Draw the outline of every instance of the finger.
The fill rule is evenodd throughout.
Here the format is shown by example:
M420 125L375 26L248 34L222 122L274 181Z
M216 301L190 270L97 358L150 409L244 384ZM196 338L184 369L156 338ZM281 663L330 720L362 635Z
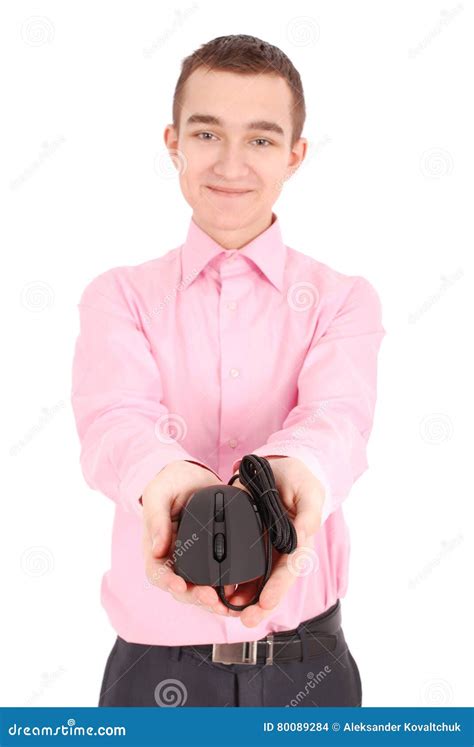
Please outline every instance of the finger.
M210 586L202 586L193 584L174 573L170 562L170 558L156 558L150 553L148 557L147 572L148 577L151 583L168 592L178 601L183 603L194 604L208 608L217 614L228 615L228 610L219 599L216 590ZM232 591L233 586L227 588ZM147 543L151 544L149 538Z
M185 603L191 603L206 607L219 614L228 615L228 609L220 600L215 589L210 586L198 585L188 582L174 571L173 557L169 555L169 551L175 545L177 533L177 521L169 521L170 533L168 538L161 545L159 540L153 543L150 537L149 528L145 529L143 539L144 550L147 557L147 574L150 582L171 593L176 600ZM228 594L234 589L234 585L225 586Z
M178 601L185 603L195 604L201 606L214 613L227 616L229 611L219 598L216 591L213 587L196 585L187 583L187 590L183 593L172 593L172 596Z
M235 584L228 584L224 585L224 592L225 596L227 599L231 598L234 593L236 590L237 585Z
M154 556L158 558L166 555L169 553L172 535L172 524L170 514L170 507L168 501L163 500L161 501L156 501L149 507L147 507L144 519L145 526L151 541L151 550Z
M238 585L237 590L228 597L228 601L234 605L240 606L249 604L255 597L262 580L258 579ZM235 610L229 609L229 616L236 617L240 617L242 610Z
M228 616L230 612L229 608L221 601L217 593L217 590L212 587L207 587L199 586L196 595L197 603L198 605L202 604L208 610L217 614ZM227 599L234 590L235 584L225 585L224 589L224 593ZM217 600L211 599L207 590L211 588L214 593Z
M246 608L241 614L241 622L248 627L253 627L261 622L264 618L269 616L273 610L281 601L298 578L297 568L294 559L290 559L293 554L282 554L278 553L273 565L271 574L261 593L257 603ZM308 540L304 539L304 533L297 530L298 543L294 553L302 553L308 546Z
M147 567L147 574L150 581L161 589L170 593L178 602L200 604L207 606L211 606L215 604L219 601L215 590L209 586L198 586L175 574L168 563L169 558L163 559L156 559L150 554Z
M174 573L173 568L172 560L167 556L159 558L154 557L152 550L152 543L148 531L144 531L143 544L146 562L146 573L150 583L164 590L170 590L178 592L182 592L186 590L186 581L181 577Z
M175 594L177 599L179 594L179 601L186 602L195 602L196 600L194 589L195 585L185 579L176 573L174 563L175 559L173 554L170 555L170 550L175 547L177 532L177 521L170 522L171 533L167 548L164 544L160 550L159 542L152 543L148 537L149 547L149 562L153 570L153 577L157 585L161 588ZM217 600L217 596L212 587L201 587L210 591L203 591L203 603L210 604L214 604Z
M295 570L295 557L298 557L308 546L308 541L304 529L299 526L298 516L294 523L297 535L297 544L293 553L276 553L271 574L260 595L258 606L264 610L270 610L276 607L299 576Z
M314 481L300 487L296 499L296 516L294 520L295 529L303 530L307 536L317 532L321 524L321 516L324 499L324 492L321 487L321 491L316 491Z

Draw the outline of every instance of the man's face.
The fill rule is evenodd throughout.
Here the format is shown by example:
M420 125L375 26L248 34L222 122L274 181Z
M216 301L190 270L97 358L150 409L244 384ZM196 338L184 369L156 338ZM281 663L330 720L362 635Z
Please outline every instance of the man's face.
M306 153L307 142L302 137L291 147L293 98L286 80L267 74L242 75L225 71L210 71L199 67L188 79L184 87L179 134L171 124L165 128L165 141L178 171L182 193L193 210L193 216L201 226L229 231L242 229L270 220L273 205L279 196L283 183L300 164ZM178 151L177 157L173 157L174 151Z

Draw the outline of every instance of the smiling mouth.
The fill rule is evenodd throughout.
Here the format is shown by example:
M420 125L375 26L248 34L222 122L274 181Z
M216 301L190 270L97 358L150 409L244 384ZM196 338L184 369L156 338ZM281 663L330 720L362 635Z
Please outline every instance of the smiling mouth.
M237 191L230 190L226 190L207 186L206 188L216 194L221 195L225 197L237 197L249 194L252 190L235 190Z

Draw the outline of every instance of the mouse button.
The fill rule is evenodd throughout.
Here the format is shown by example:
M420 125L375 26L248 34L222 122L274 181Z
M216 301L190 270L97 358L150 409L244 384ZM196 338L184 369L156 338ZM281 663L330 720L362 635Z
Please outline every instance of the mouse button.
M225 556L226 545L225 542L225 537L223 533L219 533L214 536L214 556L216 560L220 562Z
M220 523L224 522L224 496L223 492L219 491L215 493L214 516L216 522Z

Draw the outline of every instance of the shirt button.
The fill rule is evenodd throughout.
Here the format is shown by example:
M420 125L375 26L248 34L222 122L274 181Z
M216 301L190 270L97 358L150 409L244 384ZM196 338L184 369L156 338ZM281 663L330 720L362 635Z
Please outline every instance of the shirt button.
M240 373L239 369L233 368L231 369L230 370L230 375L235 378L239 376L240 374Z
M231 310L235 310L237 308L237 304L235 301L231 301L227 303L227 308Z
M237 444L238 443L236 439L231 439L228 441L228 445L232 448L236 448Z

